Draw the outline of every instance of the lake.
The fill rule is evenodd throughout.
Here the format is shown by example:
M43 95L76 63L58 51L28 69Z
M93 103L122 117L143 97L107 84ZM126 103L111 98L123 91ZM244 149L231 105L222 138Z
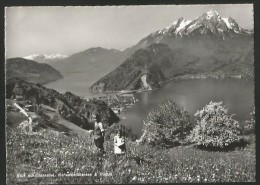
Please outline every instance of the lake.
M139 101L135 103L132 107L127 108L127 112L121 114L127 119L122 119L121 123L125 124L132 128L135 133L139 136L141 135L142 121L145 117L150 109L163 102L167 99L171 99L186 110L192 116L196 111L201 109L211 101L223 101L223 103L228 109L230 114L236 114L233 118L239 121L244 121L249 118L249 114L254 104L254 83L252 80L240 79L223 79L219 80L209 79L196 79L192 80L185 80L173 81L163 84L161 88L157 90L149 91L135 94L135 96ZM83 81L85 75L79 76L65 76L65 78L46 85L46 87L55 89L60 92L70 91L80 96L89 97L99 96L101 94L95 94L88 91L89 86L93 83L94 79Z
M127 109L127 111L125 115L126 119L120 122L130 126L137 135L140 136L142 127L142 121L145 117L150 109L163 102L167 99L172 99L175 103L184 108L184 110L188 111L191 116L192 120L194 120L193 116L196 111L201 109L207 104L211 101L222 101L224 105L228 108L229 113L235 114L233 118L239 121L244 121L248 119L251 111L251 109L254 105L254 83L252 80L238 79L225 79L221 80L207 79L201 80L188 80L172 81L165 84L158 90L151 91L135 94L135 96L139 101L133 106Z
M48 88L54 89L61 93L65 93L67 91L82 97L86 97L91 98L100 96L103 94L97 93L93 93L89 92L89 87L98 79L96 73L95 75L96 71L92 70L95 72L88 71L88 73L68 74L64 75L64 78L47 84L44 86ZM103 75L99 75L99 77L101 76Z

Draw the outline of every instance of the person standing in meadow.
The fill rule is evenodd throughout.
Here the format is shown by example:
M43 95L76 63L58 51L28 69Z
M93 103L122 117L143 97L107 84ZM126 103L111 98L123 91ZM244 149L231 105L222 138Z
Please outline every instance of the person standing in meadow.
M125 132L121 129L118 129L115 136L114 137L114 152L116 155L117 156L121 156L126 154L125 136Z
M94 126L93 135L95 147L96 146L100 152L105 153L104 148L103 143L104 145L104 140L105 130L101 121L100 118L99 114L93 114Z

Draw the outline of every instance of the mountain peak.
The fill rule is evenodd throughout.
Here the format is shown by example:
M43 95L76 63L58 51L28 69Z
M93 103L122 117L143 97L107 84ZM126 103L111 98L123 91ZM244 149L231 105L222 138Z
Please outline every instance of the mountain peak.
M177 23L176 27L177 25L175 32L176 33L177 33L181 30L191 22L190 20L186 20L185 18L181 17L182 18L178 19Z
M211 19L212 17L216 17L220 16L218 12L215 10L212 9L205 13L207 15L207 19Z
M186 20L185 18L181 17L174 22L169 26L165 28L151 34L151 36L159 38L157 40L159 41L163 39L161 36L174 36L177 38L181 38L187 36L187 37L197 35L197 36L202 35L211 34L209 35L214 35L219 38L221 38L224 40L228 37L235 37L241 35L249 35L252 33L240 27L236 21L233 18L229 17L227 18L221 17L219 13L215 10L212 9L193 20Z
M175 21L170 25L167 27L163 29L158 31L157 33L161 34L162 32L162 34L173 33L177 34L180 31L186 26L190 23L191 23L191 20L186 20L186 19L182 17L180 18L176 21Z
M186 20L185 18L181 17L177 20L177 23L179 23Z

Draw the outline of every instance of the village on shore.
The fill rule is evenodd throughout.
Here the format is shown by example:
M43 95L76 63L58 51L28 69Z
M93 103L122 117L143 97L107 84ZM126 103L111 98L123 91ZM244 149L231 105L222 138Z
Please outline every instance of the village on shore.
M126 119L125 118L121 113L126 113L126 109L129 107L133 106L138 100L134 95L133 92L127 91L122 91L118 93L107 94L103 96L98 97L97 99L105 102L113 111L116 114L122 119Z

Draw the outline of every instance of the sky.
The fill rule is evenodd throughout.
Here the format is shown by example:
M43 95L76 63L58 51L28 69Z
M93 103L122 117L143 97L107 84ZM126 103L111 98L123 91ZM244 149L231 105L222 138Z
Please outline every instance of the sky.
M135 44L144 37L153 32L163 28L171 24L179 18L183 17L188 20L192 20L213 8L223 17L233 17L242 28L253 29L253 4L231 4L229 5L160 5L138 6L106 6L66 7L7 7L5 13L5 34L6 58L17 57L22 57L34 54L54 54L58 53L68 55L82 51L92 47L97 47L112 48L122 50L127 48Z

